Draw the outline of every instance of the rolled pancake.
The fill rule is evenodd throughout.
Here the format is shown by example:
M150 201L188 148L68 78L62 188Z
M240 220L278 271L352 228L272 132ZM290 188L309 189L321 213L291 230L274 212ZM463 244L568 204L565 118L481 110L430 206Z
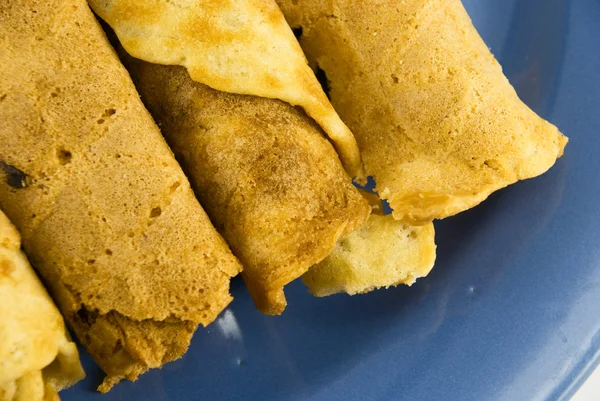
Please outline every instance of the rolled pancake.
M369 206L352 184L333 149L318 126L301 110L279 100L220 92L192 80L184 68L176 66L162 66L137 60L124 54L123 59L144 101L188 175L203 206L244 266L243 276L258 308L266 314L280 314L286 305L283 287L306 272L310 266L320 261L329 254L340 237L355 230L368 216Z
M158 0L150 1L128 0L88 0L94 11L113 28L127 52L135 57L151 63L185 66L193 80L221 91L278 99L301 107L320 124L336 148L344 165L351 176L363 177L360 155L354 137L335 112L310 68L295 37L274 0L201 0L192 2L179 0Z
M84 0L52 1L14 0L0 4L0 205L21 232L24 247L32 263L44 278L68 324L108 376L100 390L105 391L122 378L134 380L147 369L157 367L184 354L197 324L209 324L230 301L229 280L242 269L195 198L188 181L141 101L127 73Z
M29 401L58 400L57 392L81 380L85 375L81 366L76 345L71 341L62 317L21 250L19 233L0 210L0 401Z
M312 267L302 278L313 295L320 297L342 292L352 295L368 292L378 288L386 288L403 284L411 286L418 278L424 277L432 270L436 256L436 246L434 240L434 230L432 222L421 226L415 226L396 220L391 216L372 214L365 225L356 231L339 240L334 249L324 260Z
M311 64L323 70L329 83L331 101L339 114L356 136L367 174L375 177L379 194L391 204L394 217L418 224L453 215L477 205L493 192L519 180L534 177L548 170L561 155L568 140L554 126L540 118L520 100L491 53L475 29L460 0L351 1L347 0L277 0L292 27L302 27L301 44Z

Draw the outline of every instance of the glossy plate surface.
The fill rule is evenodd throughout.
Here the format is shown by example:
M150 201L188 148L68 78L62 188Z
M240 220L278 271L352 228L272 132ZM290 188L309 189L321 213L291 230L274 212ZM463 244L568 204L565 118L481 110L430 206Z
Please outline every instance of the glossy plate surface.
M460 401L567 400L600 359L600 129L600 0L463 0L478 29L504 67L506 73L527 105L554 123L571 139L566 154L547 175L506 188L477 208L437 224L438 264L431 275L410 288L399 288L353 297L342 295L321 299L311 297L300 282L287 288L289 307L282 317L264 317L256 309L239 278L231 284L235 300L214 325L198 331L188 354L182 359L147 374L135 383L122 382L107 395L93 393L100 380L100 370L84 355L88 379L62 394L63 401L122 400L180 401L185 400L303 400L320 401L387 400Z

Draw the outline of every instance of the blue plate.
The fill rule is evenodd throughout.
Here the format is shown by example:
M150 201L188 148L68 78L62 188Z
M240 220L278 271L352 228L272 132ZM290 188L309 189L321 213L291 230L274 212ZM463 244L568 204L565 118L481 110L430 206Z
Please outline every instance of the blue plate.
M410 288L396 288L353 297L340 295L318 300L309 295L300 282L287 287L289 306L282 317L266 317L257 312L239 278L231 283L235 300L214 324L197 332L187 356L158 370L151 371L135 383L123 382L105 396L93 392L102 375L87 355L83 355L88 374L86 381L63 393L63 401L202 400L302 400L323 401L382 400L464 401L501 400L568 400L600 359L600 141L600 0L464 0L477 27L523 99L538 113L556 124L571 140L565 155L548 174L501 190L479 207L437 224L438 263L431 275Z

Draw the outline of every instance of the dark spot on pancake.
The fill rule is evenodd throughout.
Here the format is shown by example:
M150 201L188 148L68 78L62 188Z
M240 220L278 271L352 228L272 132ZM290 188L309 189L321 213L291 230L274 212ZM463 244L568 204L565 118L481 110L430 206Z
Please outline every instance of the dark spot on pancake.
M151 219L156 218L160 216L162 212L162 210L160 207L156 207L152 209L150 213L150 217Z
M90 326L94 324L97 318L97 312L88 311L87 309L83 308L82 308L77 311L77 319L78 319L85 324L86 324Z
M65 165L70 163L72 158L72 153L69 151L61 148L57 150L57 155L59 162L61 165Z
M27 185L27 175L22 171L17 168L2 161L0 161L0 167L4 172L6 177L6 181L8 185L14 188L19 189L25 188Z

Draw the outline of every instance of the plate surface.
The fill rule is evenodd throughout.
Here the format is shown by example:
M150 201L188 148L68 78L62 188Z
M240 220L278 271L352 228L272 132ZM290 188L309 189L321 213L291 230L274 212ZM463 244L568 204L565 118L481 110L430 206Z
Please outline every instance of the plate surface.
M135 383L124 382L104 396L93 392L100 379L99 369L84 355L88 379L62 394L63 401L122 400L186 401L191 400L305 400L318 401L387 400L460 401L567 400L600 359L600 139L600 0L463 0L478 29L504 67L506 73L527 105L554 123L571 139L565 155L547 175L503 189L477 208L437 224L438 262L431 275L410 288L397 288L354 297L341 295L322 299L312 298L299 282L287 288L289 307L282 317L266 317L257 312L239 278L231 284L235 300L214 325L198 331L186 357L147 374Z

